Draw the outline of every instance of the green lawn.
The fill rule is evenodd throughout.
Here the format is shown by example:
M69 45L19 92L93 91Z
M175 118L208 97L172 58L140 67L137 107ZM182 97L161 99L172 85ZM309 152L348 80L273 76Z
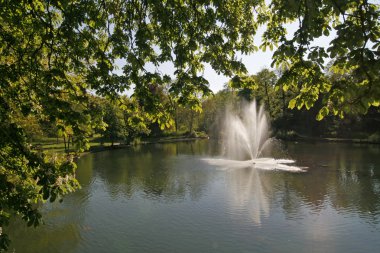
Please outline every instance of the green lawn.
M49 153L65 153L65 148L63 138L47 137L40 137L42 138L37 138L32 141L32 145L33 145L35 149L40 150L46 151ZM201 132L196 134L194 131L195 135L191 135L188 133L176 133L164 134L163 136L151 137L140 139L138 138L130 144L135 145L142 143L159 142L168 142L190 138L204 138L208 136ZM90 146L89 150L101 149L101 147L109 147L113 144L109 139L103 138L99 135L89 138L89 146ZM113 142L116 147L121 144L125 144L123 140L118 140ZM71 144L70 146L70 150L73 150Z
M64 153L65 152L65 148L64 143L62 138L56 139L58 138L54 138L44 137L32 141L33 146L37 149L41 149L48 152L60 153ZM97 136L89 139L89 143L90 149L103 146L103 147L107 147L112 145L111 141L102 139ZM114 142L114 144L118 144L118 142ZM72 146L70 144L70 150Z

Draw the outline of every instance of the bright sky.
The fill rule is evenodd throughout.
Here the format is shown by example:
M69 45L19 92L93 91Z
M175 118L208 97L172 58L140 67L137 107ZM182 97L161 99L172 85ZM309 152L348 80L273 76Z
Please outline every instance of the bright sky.
M254 74L263 69L264 68L270 68L271 63L273 51L268 50L265 52L259 51L254 53L250 55L240 55L240 58L245 65L249 73L250 74ZM209 82L210 88L214 93L219 91L223 89L225 84L229 79L229 77L223 75L219 75L207 64L204 71L203 75ZM163 74L167 74L173 77L174 69L172 62L167 62L159 66L158 70ZM327 47L330 41L331 41L335 34L331 34L327 37L322 37L317 39L313 42L311 46L316 45L323 46ZM289 37L291 37L298 27L298 23L294 23L286 26ZM258 46L261 44L261 37L263 32L265 28L263 27L258 30L258 31L255 37L255 45ZM155 67L151 64L146 64L147 70L154 71ZM121 60L116 63L120 66L125 64L125 60ZM121 67L116 73L122 74ZM125 93L130 94L133 92L131 91Z
M241 55L241 59L250 74L254 74L264 68L270 68L272 60L271 59L273 52L269 51L264 52L258 51L253 54L249 55ZM209 81L210 85L210 89L214 92L216 92L222 89L224 85L230 78L223 75L218 75L210 66L206 66L204 73L204 77Z
M252 54L248 55L239 55L242 61L248 70L249 74L254 74L265 68L270 68L272 61L272 57L273 51L266 50L266 52L258 51ZM219 75L207 64L204 71L203 75L209 82L210 88L214 93L218 91L223 89L225 84L229 79L229 77L223 75ZM159 70L163 73L173 76L174 68L172 63L167 62L161 65ZM315 40L311 45L327 46L332 39L334 34L329 35L331 36L326 37L322 37ZM289 25L286 27L290 38L297 29L298 27L298 22ZM263 33L265 28L263 27L258 30L258 31L255 37L255 45L258 46L261 44L261 37ZM153 65L147 69L153 70Z
M269 51L264 52L258 51L253 54L249 55L242 55L238 56L242 61L245 65L249 73L249 74L253 74L259 71L264 68L269 68L272 61L271 59L273 52ZM229 79L229 77L222 75L218 75L212 68L209 64L205 64L205 69L203 74L205 78L209 81L210 88L214 93L218 91L223 89L224 85ZM173 76L174 71L174 67L171 62L167 62L159 66L159 71L163 73L168 75ZM260 29L255 37L255 43L258 47L261 43L261 36L263 32L263 29ZM151 64L147 64L147 69L152 71L156 68Z
M263 69L264 68L269 68L272 61L271 58L274 51L269 51L263 52L259 51L254 53L250 55L241 55L240 57L242 61L245 65L249 73L250 74L254 74ZM223 89L224 85L230 78L223 75L219 75L212 69L210 65L206 65L203 75L208 80L210 85L210 89L214 92L216 92ZM333 32L327 37L323 36L317 39L313 42L311 46L315 45L322 46L326 48L329 44L331 40L335 37L335 33ZM174 68L172 63L166 62L159 67L159 71L163 73L168 75L173 76ZM289 37L292 36L298 27L298 22L295 22L286 26ZM258 46L261 44L261 36L264 31L265 27L261 27L257 32L255 39L255 45ZM152 64L148 64L147 69L152 71L156 68ZM376 4L380 4L380 0L370 0L369 2ZM126 61L120 60L118 65L124 65ZM116 72L122 74L121 68ZM131 91L126 93L132 93Z
M269 68L271 63L271 59L273 52L270 52L257 52L252 55L248 55L240 56L242 61L245 65L250 74L254 74L262 69L267 67ZM218 91L223 89L224 85L229 79L229 77L222 75L218 75L212 68L209 64L205 64L205 69L203 75L209 82L210 88L214 93ZM166 62L158 68L161 73L170 75L170 76L174 77L173 72L174 74L174 65L170 62ZM154 71L155 67L151 64L147 64L147 70Z

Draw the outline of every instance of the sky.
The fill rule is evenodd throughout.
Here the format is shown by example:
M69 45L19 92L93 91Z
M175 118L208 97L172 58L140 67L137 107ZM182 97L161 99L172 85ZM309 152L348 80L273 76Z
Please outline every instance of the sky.
M270 68L272 60L271 59L273 52L268 49L266 52L258 51L253 54L248 55L244 55L238 54L237 57L243 62L247 69L249 74L254 74L263 69L264 68ZM225 84L230 78L226 76L217 74L212 68L209 64L205 64L205 68L203 74L204 78L208 79L210 89L215 93L223 89ZM174 65L170 62L166 62L159 67L159 69L162 73L167 74L173 76L174 69ZM261 37L265 29L260 27L254 39L256 47L261 44ZM150 70L154 70L153 65L146 67ZM290 28L295 31L296 26Z
M253 54L249 55L239 55L242 61L248 70L249 74L254 74L264 68L269 68L272 61L271 59L273 52L268 51L264 52L257 52ZM209 64L205 64L205 68L203 74L204 77L208 80L210 85L210 89L215 93L223 89L225 83L227 83L230 78L226 76L217 74L212 68ZM173 76L174 68L172 63L166 62L159 67L160 72ZM155 68L148 66L147 69L152 70Z
M249 74L254 74L265 68L270 68L270 66L272 61L272 57L273 51L265 51L267 52L258 51L250 55L240 55L242 61L246 67ZM230 78L223 75L218 75L210 66L206 66L204 73L204 77L208 80L210 84L210 88L214 93L222 89L223 89L224 85Z
M267 50L266 52L258 51L252 54L248 55L244 55L238 54L237 57L243 62L247 69L249 74L254 74L263 69L264 68L269 68L272 61L271 58L274 51ZM217 74L212 68L209 64L205 64L205 68L203 74L204 78L208 79L210 89L215 93L223 89L225 84L230 78L226 76ZM166 62L161 64L158 69L161 73L166 74L173 76L174 70L174 65L170 62ZM255 43L258 47L261 43L261 36L264 31L264 28L258 30L257 34L255 37ZM147 64L146 67L148 71L154 71L155 67L151 64ZM295 31L295 26L291 29ZM121 61L120 61L120 63L126 63Z
M264 68L269 68L272 61L271 59L273 52L268 49L266 52L258 51L252 54L248 55L244 55L238 54L237 57L243 62L247 69L249 74L254 74L263 69ZM223 89L225 84L227 83L230 78L226 76L217 74L212 68L209 64L205 64L205 68L203 74L204 78L208 79L210 89L215 93ZM162 74L166 74L174 77L174 66L172 62L165 62L158 67L158 69ZM261 37L265 29L260 27L254 39L256 47L261 44ZM116 64L118 68L115 72L117 74L122 75L122 68L127 62L123 59L116 60ZM150 71L154 71L157 69L152 63L146 64L146 69ZM125 93L130 96L133 92L133 88ZM290 26L290 31L296 31L296 26Z
M239 54L238 56L244 64L250 75L254 74L265 68L270 68L272 60L273 51L267 50L266 52L258 51L252 54L248 55L243 55ZM219 75L214 71L210 65L205 64L205 69L203 75L209 82L209 86L211 90L215 93L223 89L225 84L230 78L223 75ZM332 31L329 36L323 36L319 38L312 42L310 46L318 45L327 48L330 42L336 35L335 31ZM170 62L166 62L159 66L158 70L163 74L167 74L174 77L174 65ZM288 33L288 38L291 37L298 27L298 22L293 22L295 23L285 25ZM261 37L266 27L265 26L259 28L255 37L255 45L258 46L261 44ZM147 70L152 71L156 70L152 63L147 65ZM125 60L120 60L116 62L117 65L122 66L125 64ZM370 0L369 2L376 4L380 4L380 0ZM122 74L121 67L119 69L116 73ZM132 94L134 91L128 91L127 94Z
M238 54L238 59L240 59L245 65L249 75L254 74L265 68L270 68L273 52L268 49L266 52L258 51L253 53L249 55L244 55ZM223 89L225 84L227 83L230 78L226 76L217 74L209 64L205 64L205 68L203 74L204 78L208 79L210 89L215 93ZM327 47L334 36L335 38L335 33L332 32L329 36L323 36L315 40L311 45L311 46L315 45ZM167 74L174 77L174 67L173 63L169 62L165 62L158 67L158 70L163 74ZM292 37L293 33L297 30L298 26L298 22L286 25L285 29L286 27L288 33L288 37ZM262 27L258 29L258 30L256 35L254 39L256 47L261 44L261 37L266 27ZM121 66L122 66L126 63L125 60L119 60L115 63L120 66L118 71L114 71L119 74L122 74ZM156 68L151 64L147 64L146 69L153 72ZM133 92L132 90L125 92L130 96Z
M274 51L270 51L269 48L266 52L258 51L253 53L249 55L244 55L238 54L238 57L245 65L249 75L254 74L265 68L270 68L272 61L272 56ZM209 86L211 90L215 93L223 89L225 84L227 83L230 78L226 76L217 74L209 64L205 64L205 69L203 75L209 82ZM315 40L311 45L311 46L315 45L327 47L335 35L336 34L332 32L329 37L323 36ZM174 68L172 62L166 62L158 68L160 72L173 76ZM298 22L286 25L289 39L298 28ZM261 44L261 37L266 27L262 27L258 29L258 30L256 35L254 39L256 47ZM153 65L147 67L150 71L154 70Z

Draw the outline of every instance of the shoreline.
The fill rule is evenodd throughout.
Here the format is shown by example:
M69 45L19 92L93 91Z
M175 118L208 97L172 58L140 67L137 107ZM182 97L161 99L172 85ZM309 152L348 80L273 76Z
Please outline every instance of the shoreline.
M293 142L297 141L310 142L321 142L340 143L344 143L361 144L365 144L380 145L380 142L376 141L371 141L367 139L363 139L353 138L355 139L348 138L344 138L324 137L318 137L300 136L296 136L298 137L290 138L277 138L284 141L289 141Z
M77 159L88 154L111 150L123 149L134 146L143 145L147 145L161 143L167 143L184 142L200 140L211 139L213 138L208 137L191 137L169 138L164 137L155 139L145 140L138 144L128 144L116 143L112 146L94 146L89 148L89 150L76 154L75 157ZM365 139L356 139L340 138L318 137L298 136L293 138L276 138L282 141L291 142L317 142L340 143L365 144L380 145L380 142L376 142Z
M145 145L161 143L168 143L183 142L201 140L210 139L208 136L206 137L190 137L170 138L167 139L163 138L157 138L157 140L149 140L141 141L141 143L135 145ZM89 150L82 152L77 154L77 158L79 158L90 153L95 153L110 150L120 149L124 149L129 147L136 146L132 144L125 144L117 143L112 146L98 146L90 147Z

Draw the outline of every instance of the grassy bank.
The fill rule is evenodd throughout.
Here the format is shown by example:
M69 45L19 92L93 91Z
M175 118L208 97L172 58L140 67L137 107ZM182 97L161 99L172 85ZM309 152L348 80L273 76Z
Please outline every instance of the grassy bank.
M380 136L377 134L373 134L369 136L356 137L352 138L327 137L321 136L322 137L310 136L302 135L297 133L293 131L289 131L287 132L280 132L276 133L275 137L282 140L289 141L304 141L317 142L315 141L324 142L330 142L351 143L376 144L380 144Z
M161 136L157 136L141 138L135 138L132 142L128 143L121 139L113 142L109 139L96 136L89 138L89 149L85 152L96 152L109 149L114 149L123 148L132 145L146 144L155 143L160 143L171 142L184 141L209 138L206 134L202 133L182 133L178 134L169 134ZM41 150L45 151L49 153L65 153L65 144L63 140L55 138L44 137L44 138L37 139L31 142L35 150ZM75 150L70 144L70 149L68 149L68 152L74 152Z

